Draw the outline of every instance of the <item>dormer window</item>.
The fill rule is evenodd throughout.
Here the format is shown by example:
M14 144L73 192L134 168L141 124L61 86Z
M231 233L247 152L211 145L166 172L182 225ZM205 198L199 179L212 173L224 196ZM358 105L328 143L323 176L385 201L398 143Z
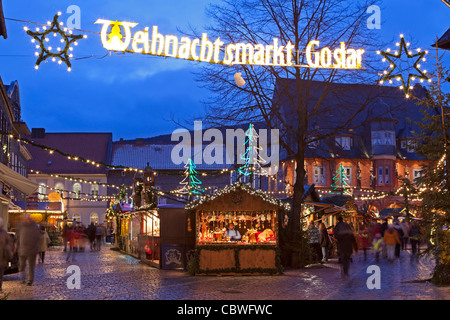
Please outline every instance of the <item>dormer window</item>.
M336 145L344 150L350 150L352 142L351 137L347 136L336 136L335 139L335 143Z
M382 131L372 131L372 144L373 146L380 145L390 145L395 146L395 132L393 131L384 130Z
M412 153L416 151L415 150L417 146L417 144L415 140L413 139L408 139L406 145L407 143L407 151L408 153Z

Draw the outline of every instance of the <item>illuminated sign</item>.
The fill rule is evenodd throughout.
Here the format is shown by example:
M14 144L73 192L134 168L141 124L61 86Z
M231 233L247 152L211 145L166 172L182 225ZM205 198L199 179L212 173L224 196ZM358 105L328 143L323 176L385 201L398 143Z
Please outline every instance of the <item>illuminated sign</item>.
M344 42L340 42L340 47L332 51L326 47L320 48L320 41L312 41L307 44L305 55L308 65L294 65L293 61L295 46L290 42L282 46L277 38L273 38L272 43L266 45L245 43L226 44L219 38L212 42L204 32L201 38L191 39L187 37L179 37L172 35L162 35L159 31L157 26L153 26L151 32L148 27L132 34L131 28L135 27L137 23L99 19L94 23L103 25L101 31L101 41L106 50L147 54L220 64L231 65L244 64L269 66L323 68L357 69L361 68L363 50L347 49Z

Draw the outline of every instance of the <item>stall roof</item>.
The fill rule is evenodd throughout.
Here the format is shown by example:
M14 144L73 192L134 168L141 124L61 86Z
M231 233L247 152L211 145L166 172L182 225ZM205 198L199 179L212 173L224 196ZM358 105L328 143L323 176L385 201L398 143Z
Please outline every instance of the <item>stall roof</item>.
M238 191L242 190L252 196L260 198L263 201L284 209L285 210L290 210L290 203L285 203L281 200L277 198L273 197L269 195L265 192L261 190L254 189L247 185L240 182L234 182L236 183L226 186L225 188L216 190L213 194L195 200L189 203L185 207L185 209L194 209L201 205L208 203L222 196Z

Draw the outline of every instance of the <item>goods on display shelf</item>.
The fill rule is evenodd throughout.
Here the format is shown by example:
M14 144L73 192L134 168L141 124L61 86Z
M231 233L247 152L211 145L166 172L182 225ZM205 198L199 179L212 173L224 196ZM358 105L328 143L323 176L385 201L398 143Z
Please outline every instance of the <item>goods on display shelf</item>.
M233 244L254 244L258 243L271 244L276 244L276 234L275 232L277 224L277 212L272 210L258 212L250 211L232 211L228 212L216 211L210 211L200 212L198 220L197 244L224 244L233 242ZM241 239L230 239L229 232L227 237L227 231L230 224L234 225L233 229L237 231Z

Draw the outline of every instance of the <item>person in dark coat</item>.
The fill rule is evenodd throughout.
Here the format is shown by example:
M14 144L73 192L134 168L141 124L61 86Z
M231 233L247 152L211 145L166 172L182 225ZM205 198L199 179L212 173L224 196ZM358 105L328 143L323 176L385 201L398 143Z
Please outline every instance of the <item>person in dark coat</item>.
M31 218L29 215L24 215L22 218L22 222L19 227L17 235L17 239L19 262L19 272L24 272L27 265L28 265L28 271L25 276L25 274L23 274L24 281L27 285L31 286L34 280L34 274L36 259L39 249L40 230L37 224Z
M96 230L96 227L92 221L91 223L87 229L86 228L86 233L89 241L90 243L90 247L91 251L94 251L95 249Z
M0 216L0 293L2 290L2 283L4 271L5 271L7 267L13 256L13 242L9 234L4 230L3 225L3 220Z
M344 223L344 225L342 225L337 237L338 254L340 259L342 275L347 278L351 259L353 252L357 255L358 249L357 241L352 228L348 224Z
M319 224L320 237L319 242L322 252L322 262L327 262L328 260L328 254L331 241L329 237L327 229L324 223L323 222Z

